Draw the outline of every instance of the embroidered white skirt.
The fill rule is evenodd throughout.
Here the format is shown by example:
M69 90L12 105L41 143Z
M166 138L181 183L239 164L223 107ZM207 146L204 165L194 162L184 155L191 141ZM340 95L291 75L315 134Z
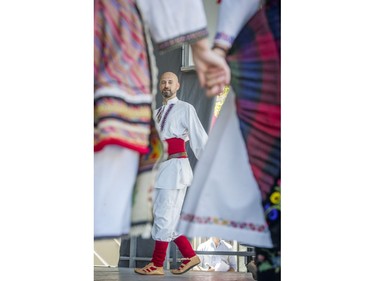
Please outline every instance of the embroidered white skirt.
M234 102L234 95L230 91L217 120L210 134L204 151L196 166L192 183L188 190L177 231L189 237L205 237L214 236L229 240L236 240L241 243L261 247L272 247L270 235L264 216L260 192L249 165L245 144L241 135Z

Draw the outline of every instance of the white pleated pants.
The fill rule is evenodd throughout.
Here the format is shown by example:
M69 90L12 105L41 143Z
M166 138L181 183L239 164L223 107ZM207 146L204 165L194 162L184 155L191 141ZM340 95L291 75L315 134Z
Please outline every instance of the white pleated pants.
M154 216L154 223L152 229L152 236L154 240L161 241L170 242L177 238L177 237L181 235L176 232L177 225L179 221L181 210L183 205L187 187L180 189L165 189L155 188L155 197L153 210Z

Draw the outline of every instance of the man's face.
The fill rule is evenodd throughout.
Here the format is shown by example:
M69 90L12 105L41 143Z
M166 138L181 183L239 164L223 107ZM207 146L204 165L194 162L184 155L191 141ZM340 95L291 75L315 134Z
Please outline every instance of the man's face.
M179 84L176 75L175 75L172 73L164 73L161 78L160 80L159 87L161 93L164 99L170 99L175 97L178 89L179 89Z

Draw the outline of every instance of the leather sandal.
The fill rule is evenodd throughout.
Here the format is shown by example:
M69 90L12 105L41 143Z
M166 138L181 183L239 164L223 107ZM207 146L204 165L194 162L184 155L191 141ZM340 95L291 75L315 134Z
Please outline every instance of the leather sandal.
M200 260L198 256L196 255L190 258L184 258L179 268L177 269L172 269L171 272L173 274L182 274L193 268L195 266L199 264L200 262Z
M134 269L135 273L137 273L143 275L164 275L164 272L163 267L159 267L155 266L153 262L150 263L145 266L146 267L140 268L136 268Z

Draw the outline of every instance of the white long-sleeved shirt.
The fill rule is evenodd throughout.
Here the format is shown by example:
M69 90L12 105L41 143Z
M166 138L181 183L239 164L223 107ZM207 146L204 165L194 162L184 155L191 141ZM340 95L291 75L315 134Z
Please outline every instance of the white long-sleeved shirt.
M173 46L175 47L180 45L185 42L191 43L197 40L208 36L207 23L204 7L202 0L136 0L137 5L140 9L144 20L150 31L152 37L157 44L159 50L163 51Z
M229 265L229 266L235 270L237 269L237 265L236 256L232 255L199 255L200 260L201 258L201 263L200 265L204 268L211 267L215 267L218 263L223 262L224 262ZM210 239L203 243L198 246L197 250L200 251L233 251L233 247L228 243L221 239L217 247L211 237Z
M262 2L261 0L222 0L220 4L219 11L216 34L215 37L214 42L229 48L232 46L234 40L248 20L258 11Z
M161 139L164 140L171 138L182 138L185 142L189 141L189 145L197 159L200 157L208 138L207 134L202 125L197 115L195 108L189 103L181 101L176 97L169 100L162 110L160 122L155 125L159 131ZM160 164L156 181L155 188L170 189L180 189L190 185L193 177L192 170L188 158L175 158L163 162ZM166 114L165 122L161 132L161 124L163 121ZM174 104L173 108L167 114L169 107ZM158 108L155 113L155 121L156 119L156 115L159 111Z

